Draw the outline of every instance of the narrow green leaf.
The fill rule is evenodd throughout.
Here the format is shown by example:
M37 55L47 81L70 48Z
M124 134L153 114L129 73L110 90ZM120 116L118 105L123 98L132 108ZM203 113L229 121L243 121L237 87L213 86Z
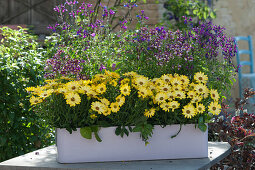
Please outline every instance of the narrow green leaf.
M95 137L98 142L102 142L102 141L97 132L94 132Z

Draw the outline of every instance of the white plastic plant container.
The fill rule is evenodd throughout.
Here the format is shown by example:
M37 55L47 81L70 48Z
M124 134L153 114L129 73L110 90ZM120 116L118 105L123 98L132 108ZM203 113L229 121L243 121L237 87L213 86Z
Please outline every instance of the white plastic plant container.
M115 135L115 131L116 127L101 128L98 133L103 142L98 142L94 137L91 139L85 139L80 134L80 128L70 134L66 129L57 129L57 149L58 153L57 160L60 163L69 163L92 162L119 161L145 160L166 159L200 158L208 157L208 132L202 132L200 129L196 128L194 124L189 124L187 125L183 125L179 134L173 138L170 137L179 131L180 125L173 125L163 128L159 126L154 126L153 135L149 140L149 144L145 147L145 142L140 137L140 133L134 132L129 134L129 136L120 137Z

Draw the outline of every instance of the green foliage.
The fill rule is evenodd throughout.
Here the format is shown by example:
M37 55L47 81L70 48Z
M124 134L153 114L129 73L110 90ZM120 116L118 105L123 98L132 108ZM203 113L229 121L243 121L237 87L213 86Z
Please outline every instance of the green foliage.
M24 87L35 86L42 82L43 56L45 52L42 48L40 48L34 36L27 34L25 29L19 28L19 30L13 30L5 27L0 29L4 37L1 41L0 48L0 121L0 161L5 160L20 155L51 144L52 138L52 132L48 125L30 109L30 104L27 97L27 93Z
M167 0L164 5L165 9L167 10L164 14L164 22L170 27L174 29L182 29L187 27L187 25L183 23L184 18L182 17L184 16L189 19L190 17L193 21L193 25L195 26L197 25L199 21L204 21L216 18L216 14L215 10L214 10L204 2L200 0Z

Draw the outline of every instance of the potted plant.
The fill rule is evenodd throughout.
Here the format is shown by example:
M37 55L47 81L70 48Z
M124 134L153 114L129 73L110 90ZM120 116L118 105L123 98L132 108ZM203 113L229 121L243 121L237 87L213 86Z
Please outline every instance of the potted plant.
M235 52L234 40L226 38L220 27L216 27L210 23L203 23L199 26L183 32L177 31L173 32L164 28L148 29L143 23L143 19L148 19L145 15L143 10L136 16L140 26L134 31L126 31L128 21L124 18L120 23L121 30L117 32L110 32L110 26L104 24L104 18L109 24L109 18L116 13L113 10L103 6L102 20L93 20L94 13L91 9L92 5L83 3L77 11L66 12L71 17L72 25L65 22L50 28L54 30L60 29L60 33L55 33L50 42L57 46L54 56L46 61L45 85L40 87L31 87L26 89L30 94L30 101L35 110L52 126L57 128L58 161L62 163L135 160L187 158L199 158L208 156L207 122L215 115L219 115L221 108L220 103L224 92L229 90L231 82L231 76L234 72L235 68L232 63L232 58ZM77 4L76 0L67 3L56 8L63 20L63 15L67 10L67 6L72 8ZM134 2L123 5L128 8L137 6ZM219 58L218 49L223 50L223 58Z

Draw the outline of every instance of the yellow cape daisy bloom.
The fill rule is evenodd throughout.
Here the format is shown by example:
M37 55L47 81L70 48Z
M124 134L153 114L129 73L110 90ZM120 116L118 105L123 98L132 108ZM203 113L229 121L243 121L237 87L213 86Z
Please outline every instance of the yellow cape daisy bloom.
M51 90L41 91L39 94L39 96L43 98L46 98L52 94L54 90L53 89L49 89Z
M158 92L154 98L157 103L161 103L166 102L164 101L168 98L167 97L166 93L164 93L160 92L159 94Z
M160 105L160 106L162 109L163 110L167 112L169 112L169 111L171 108L171 104L167 102L165 102Z
M216 89L212 89L210 90L210 94L211 98L215 101L218 101L219 99L219 95Z
M67 92L77 92L79 90L80 84L76 81L70 81L72 82L68 82L66 85L66 89L69 91Z
M208 80L208 76L201 72L197 72L196 74L195 72L194 79L195 80L199 83L204 83L205 84Z
M103 102L96 101L94 102L91 103L91 108L94 112L95 111L100 114L104 113L106 111L106 107L105 104L101 103Z
M196 104L196 109L197 113L203 113L205 110L205 106L201 103L197 104L199 103Z
M208 93L208 87L207 89L206 85L199 83L201 84L196 84L194 87L194 89L197 93L202 94L206 93L207 91Z
M78 104L80 104L81 100L81 99L78 93L70 92L66 94L65 95L67 105L68 104L72 107Z
M189 104L185 106L184 106L182 110L182 114L186 117L184 118L191 118L195 116L196 114L196 110L194 106L192 105L194 104Z
M116 97L116 101L120 107L125 103L125 97L121 95L120 95Z
M149 118L155 115L155 113L156 109L154 108L150 108L152 109L145 109L144 115L147 117L149 117Z
M99 100L101 101L101 102L107 106L111 105L110 104L110 101L108 99L104 98Z
M31 105L35 105L42 102L43 100L39 97L31 96L30 101Z
M128 84L125 84L121 86L120 89L122 95L126 96L130 95L131 88L130 87Z
M135 78L135 82L138 87L145 86L147 85L149 81L148 78L141 75L139 76L138 76Z
M91 86L87 84L88 85L81 85L78 91L80 93L86 94L90 94L92 92L90 91L94 91L93 90Z
M112 103L111 102L110 107L112 112L117 113L120 109L119 104L116 102Z
M102 84L98 84L95 88L96 92L100 94L104 94L102 93L106 92L107 89L105 84L101 83Z
M209 106L208 107L209 112L210 112L214 115L218 115L221 111L221 105L217 102L211 102Z
M160 77L165 83L170 84L170 82L173 77L173 76L169 74L165 74Z
M169 102L170 107L172 110L173 113L174 111L174 110L179 108L180 104L178 101L173 101Z
M152 95L152 94L151 90L150 90L145 87L139 87L138 90L138 97L143 98L143 99L151 95Z

